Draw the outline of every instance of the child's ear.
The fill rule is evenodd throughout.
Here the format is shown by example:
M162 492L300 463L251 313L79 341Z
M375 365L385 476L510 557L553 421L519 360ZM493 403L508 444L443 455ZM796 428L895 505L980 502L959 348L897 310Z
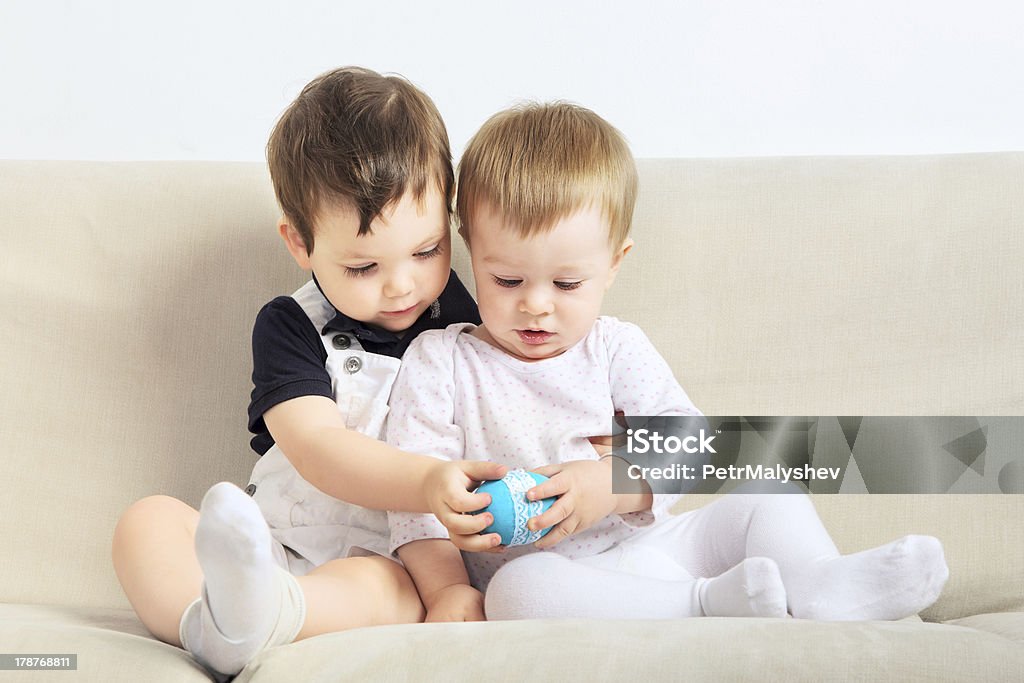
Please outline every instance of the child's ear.
M632 249L634 245L633 239L627 237L614 255L610 271L609 278L606 284L606 290L610 288L616 277L624 257Z
M278 227L280 235L284 241L287 249L301 269L311 271L311 264L304 240L297 230L288 222L286 218L282 217Z

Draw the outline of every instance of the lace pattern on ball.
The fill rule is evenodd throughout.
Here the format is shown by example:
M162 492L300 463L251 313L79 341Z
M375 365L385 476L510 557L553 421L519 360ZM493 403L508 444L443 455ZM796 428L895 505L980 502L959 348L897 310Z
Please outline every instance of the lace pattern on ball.
M510 546L531 544L542 537L541 529L532 533L527 527L527 520L543 512L543 501L529 501L526 497L525 493L537 483L529 473L522 469L509 471L504 480L509 490L513 506L515 521L514 531Z

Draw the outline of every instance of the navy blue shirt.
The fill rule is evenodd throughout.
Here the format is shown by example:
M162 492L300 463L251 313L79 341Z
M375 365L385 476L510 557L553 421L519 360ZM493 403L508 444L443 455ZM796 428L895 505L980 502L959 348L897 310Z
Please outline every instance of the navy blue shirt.
M263 414L275 405L300 396L316 395L334 399L331 379L326 369L327 353L320 336L329 331L352 333L357 338L365 351L400 358L417 334L430 329L442 329L453 323L463 322L480 323L477 306L455 272L451 271L446 287L438 298L439 314L433 318L430 306L401 337L394 333L353 319L335 309L335 316L321 330L317 329L295 299L289 296L280 296L265 305L258 314L253 329L253 387L248 412L248 429L255 435L249 444L261 456L275 443L263 420Z

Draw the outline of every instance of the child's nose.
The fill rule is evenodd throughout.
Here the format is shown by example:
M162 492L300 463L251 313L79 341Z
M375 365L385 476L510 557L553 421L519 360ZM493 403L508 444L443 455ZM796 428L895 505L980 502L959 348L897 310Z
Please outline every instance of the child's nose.
M384 285L384 296L391 298L398 298L409 294L414 288L414 280L408 272L402 270L391 273Z
M535 316L549 314L553 312L553 303L550 297L535 289L531 289L525 292L520 304L520 311L526 314Z

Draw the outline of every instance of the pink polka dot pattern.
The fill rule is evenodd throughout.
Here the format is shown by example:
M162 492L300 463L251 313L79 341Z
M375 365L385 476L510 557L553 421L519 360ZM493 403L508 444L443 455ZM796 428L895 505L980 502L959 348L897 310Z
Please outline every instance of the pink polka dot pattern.
M403 450L450 459L488 460L514 467L533 469L546 465L598 458L587 437L609 434L616 410L629 415L700 415L676 380L668 366L638 326L603 316L584 339L557 357L531 363L518 360L470 334L475 326L462 323L419 335L407 351L392 392L387 430L387 442ZM611 516L554 547L555 551L572 558L585 557L600 553L644 527L664 519L677 496L658 495L651 511ZM389 513L392 549L416 540L447 537L447 530L431 515ZM511 559L536 550L533 546L523 546L498 554L476 553L464 555L472 582L483 590L494 572Z

